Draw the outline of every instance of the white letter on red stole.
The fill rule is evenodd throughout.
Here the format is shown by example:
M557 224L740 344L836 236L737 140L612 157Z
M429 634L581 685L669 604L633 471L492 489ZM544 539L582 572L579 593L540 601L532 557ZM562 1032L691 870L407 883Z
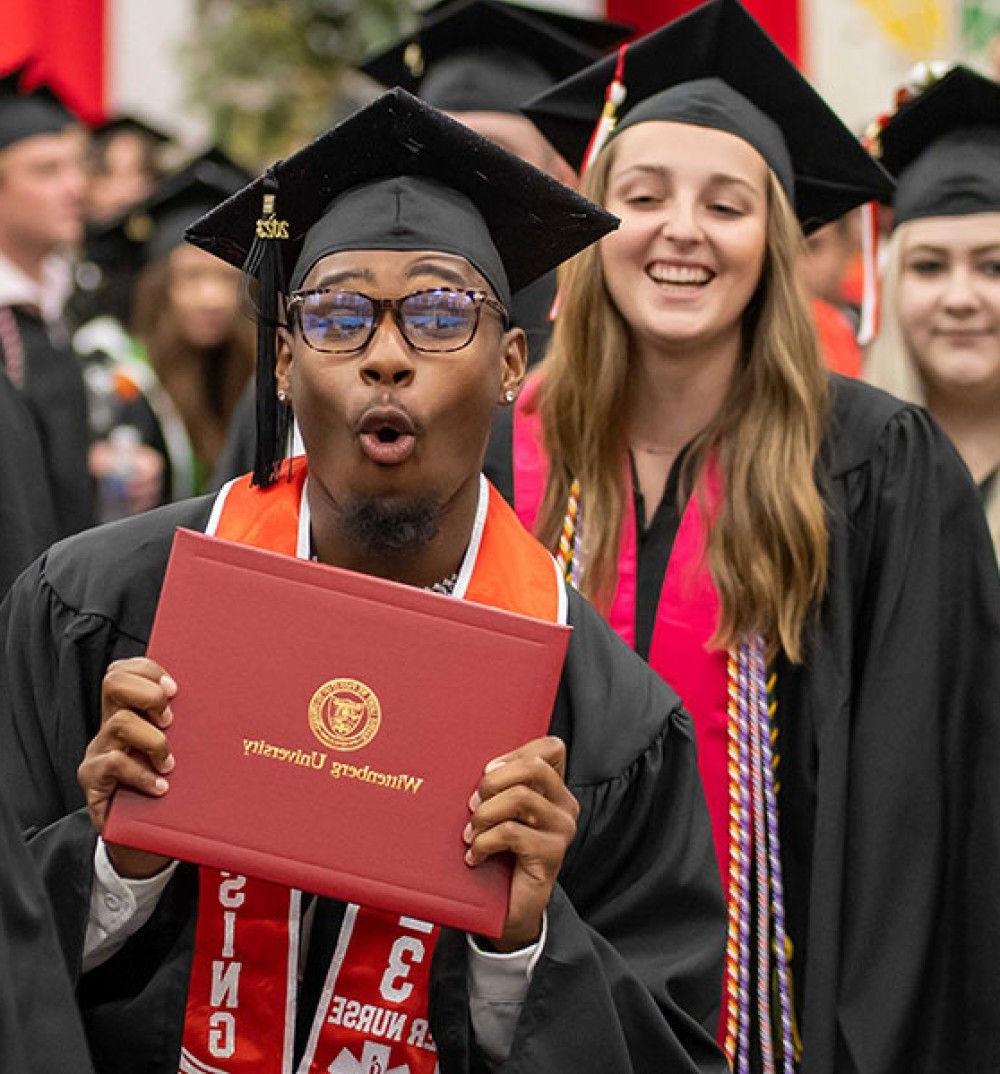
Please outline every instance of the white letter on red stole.
M208 1044L210 1053L214 1058L226 1059L231 1058L235 1051L235 1019L233 1015L226 1012L216 1011L209 1018L210 1031Z
M213 960L210 1001L211 1007L220 1007L224 1005L230 1008L238 1008L238 991L241 962L226 963L221 960Z

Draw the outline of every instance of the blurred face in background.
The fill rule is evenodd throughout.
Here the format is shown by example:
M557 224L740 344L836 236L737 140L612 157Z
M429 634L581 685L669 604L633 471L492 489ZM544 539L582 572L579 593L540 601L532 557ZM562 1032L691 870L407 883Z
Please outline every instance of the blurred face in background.
M146 137L131 131L120 131L93 148L86 199L88 219L98 223L110 221L150 194L155 182L151 148Z
M196 348L209 349L221 345L230 334L234 320L240 316L240 290L241 276L238 269L203 251L185 243L172 250L168 259L168 296L183 341Z
M577 184L576 175L565 160L526 117L503 112L483 111L464 111L448 113L456 120L568 186L575 188Z
M917 220L907 223L901 237L898 313L904 340L931 397L965 395L973 391L980 402L985 394L1000 402L1000 212L962 216Z
M72 127L60 133L35 135L17 142L0 152L0 248L22 259L41 258L62 248L77 246L83 238L83 215L86 178L85 165L86 135L81 128Z
M841 285L856 249L851 219L843 218L817 230L808 237L799 264L800 277L808 293L834 305L842 304Z

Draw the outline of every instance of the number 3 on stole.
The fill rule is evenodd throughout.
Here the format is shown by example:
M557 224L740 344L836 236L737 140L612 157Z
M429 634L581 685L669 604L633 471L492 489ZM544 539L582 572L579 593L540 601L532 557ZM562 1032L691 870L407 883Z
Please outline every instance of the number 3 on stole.
M413 967L423 961L426 950L424 941L412 935L402 935L397 938L392 947L388 964L380 985L380 994L386 1002L403 1003L409 998L413 990L413 983L406 980ZM425 934L434 931L431 924L407 917L400 917L400 926Z

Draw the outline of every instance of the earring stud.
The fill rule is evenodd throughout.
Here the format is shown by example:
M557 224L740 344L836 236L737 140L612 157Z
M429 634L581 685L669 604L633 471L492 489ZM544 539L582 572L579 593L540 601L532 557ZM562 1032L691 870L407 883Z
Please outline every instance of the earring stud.
M515 391L511 389L507 389L504 394L504 398L508 404L513 402L516 396Z
M286 402L287 398L286 391L279 389L277 392L277 396L278 400L282 403Z

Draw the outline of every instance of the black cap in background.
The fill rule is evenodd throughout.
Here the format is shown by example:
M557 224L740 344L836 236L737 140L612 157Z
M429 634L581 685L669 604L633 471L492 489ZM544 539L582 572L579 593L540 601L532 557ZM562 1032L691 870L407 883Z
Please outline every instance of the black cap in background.
M891 193L892 182L820 96L737 0L711 0L694 11L628 45L624 61L625 101L619 106L616 133L644 121L673 121L725 131L744 139L762 155L785 189L807 234L859 204ZM614 75L616 59L609 56L527 103L522 110L572 165L579 168L604 104L606 90Z
M108 118L103 122L92 126L90 130L93 137L100 140L108 139L120 133L131 133L146 139L156 146L163 146L174 141L173 135L133 114L129 113L119 113Z
M881 163L898 180L893 204L895 225L917 218L951 216L1000 211L1000 84L959 65L932 86L902 106L881 130L875 150Z
M248 183L254 177L215 146L200 154L179 170L162 179L148 197L110 224L94 232L93 244L107 259L111 251L133 264L149 263L163 258L184 241L185 231L191 224Z
M423 14L420 28L360 65L363 71L386 86L400 86L445 111L488 111L516 113L520 104L598 58L606 42L614 43L627 37L631 28L623 25L566 16L553 17L528 8L498 0L446 0ZM593 46L594 39L602 41L602 47Z
M0 78L0 150L32 136L58 133L79 122L50 86L42 84L28 90L23 89L24 76L30 65L26 63Z

